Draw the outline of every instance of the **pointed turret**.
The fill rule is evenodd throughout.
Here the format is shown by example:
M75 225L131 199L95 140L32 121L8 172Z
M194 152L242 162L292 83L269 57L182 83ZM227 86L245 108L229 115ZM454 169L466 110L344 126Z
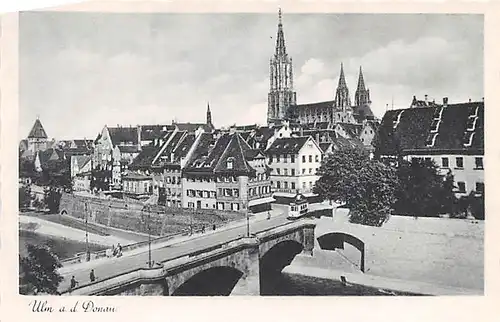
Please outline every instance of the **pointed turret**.
M207 101L206 121L207 126L208 125L212 125L212 118L209 104Z
M346 109L351 107L351 102L350 100L348 88L346 82L343 67L343 63L341 63L341 67L338 85L336 92L335 99L335 108L345 111Z
M28 138L34 138L43 139L47 139L48 137L38 117L37 118L28 136Z
M355 106L359 106L363 105L370 104L370 98L369 91L365 86L364 77L362 71L362 67L360 66L359 74L358 83L357 89L355 95Z

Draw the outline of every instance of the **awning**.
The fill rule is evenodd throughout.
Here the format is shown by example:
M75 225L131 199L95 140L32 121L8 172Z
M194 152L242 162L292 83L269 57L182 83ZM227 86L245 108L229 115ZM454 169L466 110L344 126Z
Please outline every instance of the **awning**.
M271 197L267 197L265 198L257 199L249 201L248 207L255 206L261 204L270 203L275 201L275 199Z

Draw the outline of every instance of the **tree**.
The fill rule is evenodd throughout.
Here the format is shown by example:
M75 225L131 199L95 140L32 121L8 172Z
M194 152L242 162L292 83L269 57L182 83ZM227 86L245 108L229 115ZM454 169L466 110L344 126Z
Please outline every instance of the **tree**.
M44 201L45 203L49 209L50 213L58 213L59 211L60 202L62 194L58 188L51 187L45 192Z
M54 294L58 294L58 287L63 278L56 270L62 266L57 256L45 245L38 245L28 244L27 247L28 256L26 257L20 258L20 293L23 294L43 293Z
M29 207L32 199L31 192L29 186L20 186L19 189L19 209Z
M344 203L350 208L350 222L373 226L381 226L388 218L395 199L395 191L398 183L395 169L377 160L370 160L368 152L358 148L342 148L324 159L318 171L320 178L316 183L313 191L324 199Z
M452 214L453 210L453 206L456 202L453 192L453 176L449 172L446 177L438 173L438 168L432 161L415 158L412 161L400 160L397 172L399 181L399 187L396 194L397 201L394 206L396 213L418 217L434 217L444 213Z

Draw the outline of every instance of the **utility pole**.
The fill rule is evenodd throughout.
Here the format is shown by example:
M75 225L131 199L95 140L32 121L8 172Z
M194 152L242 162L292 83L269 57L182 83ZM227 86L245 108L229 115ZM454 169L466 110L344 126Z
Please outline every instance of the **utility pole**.
M190 212L190 235L193 235L193 219L195 208L192 208Z
M151 225L150 227L151 219L151 213L150 209L146 208L146 209L148 212L148 254L149 260L148 262L149 268L152 268L152 263L151 244Z
M88 238L88 204L89 203L85 202L85 224L86 242L86 261L90 261L90 254Z
M246 215L247 231L247 237L250 237L250 233L249 218L249 210L246 203L243 203L243 207L244 206L246 210L245 209Z

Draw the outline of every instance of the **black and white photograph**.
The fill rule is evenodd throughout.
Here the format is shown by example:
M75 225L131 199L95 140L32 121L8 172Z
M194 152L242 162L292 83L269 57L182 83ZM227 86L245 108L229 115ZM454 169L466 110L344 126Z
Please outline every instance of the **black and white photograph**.
M263 12L118 12L26 11L18 13L19 121L17 125L18 165L19 295L56 296L414 296L484 295L485 167L484 15L471 13L370 13L298 12L276 3L274 10Z

